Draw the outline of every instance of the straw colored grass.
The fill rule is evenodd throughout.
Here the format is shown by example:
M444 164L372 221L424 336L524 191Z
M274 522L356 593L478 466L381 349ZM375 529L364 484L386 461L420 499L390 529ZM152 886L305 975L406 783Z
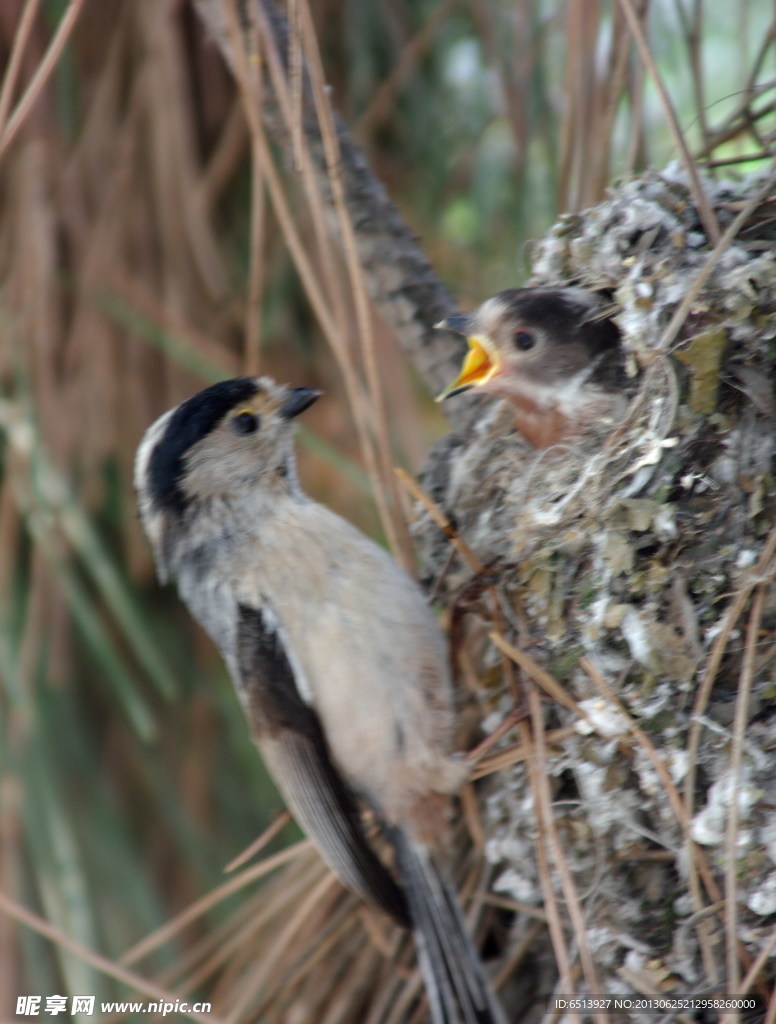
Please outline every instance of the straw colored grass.
M721 686L731 692L730 772L740 778L747 756L746 736L771 661L774 533L760 537L751 572L718 606L716 637L703 648L686 736L687 774L677 783L668 744L641 723L610 673L584 656L574 664L574 683L551 663L530 625L530 591L508 586L451 507L414 479L432 441L448 428L428 397L451 380L461 351L432 325L456 308L443 280L470 303L519 280L528 269L525 242L543 235L556 216L601 202L611 181L678 157L710 246L663 322L657 351L672 353L686 342L688 324L733 244L755 225L766 247L774 177L731 211L716 204L706 173L745 169L772 158L776 83L771 74L775 26L760 5L744 4L733 33L716 27L711 5L478 3L442 2L423 22L409 5L373 0L350 25L339 5L293 0L285 11L259 0L117 0L108 4L17 2L0 10L0 623L0 1017L10 1018L18 994L69 992L210 1000L214 1011L191 1019L274 1024L397 1024L425 1020L425 1002L410 939L343 891L306 840L290 837L280 801L262 771L222 668L170 593L159 592L135 515L130 466L139 437L154 417L210 380L259 371L326 390L299 439L307 489L382 539L410 570L416 562L408 520L425 516L436 554L424 561L449 631L461 690L461 749L470 751L473 781L462 797L449 858L473 930L514 1020L538 1020L552 991L604 990L616 980L646 994L656 983L647 967L601 963L591 922L603 896L565 840L575 820L556 791L561 761L580 749L593 694L617 711L624 729L616 766L623 774L651 765L666 815L684 847L689 916L676 932L700 963L698 984L762 994L771 1021L774 935L745 912L735 847L743 827L734 805L726 824L722 862L691 839L691 828L708 781L708 710ZM601 465L615 469L598 494L603 506L633 475L636 460L666 453L682 398L660 358L630 422L566 495L567 522L577 521ZM493 807L519 786L534 810L525 828L542 903L493 888L504 868L493 862ZM484 412L480 403L459 402L449 410L451 426L464 436ZM728 32L731 77L718 85L710 51ZM673 852L643 845L631 863L648 865ZM655 429L653 450L640 447L645 422Z

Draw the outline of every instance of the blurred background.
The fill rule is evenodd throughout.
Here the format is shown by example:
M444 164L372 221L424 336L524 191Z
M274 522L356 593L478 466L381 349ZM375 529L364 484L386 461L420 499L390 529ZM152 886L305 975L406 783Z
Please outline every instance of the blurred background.
M307 490L384 542L401 533L401 498L380 502L379 488L390 490L385 456L369 469L369 445L414 473L446 423L383 319L363 299L334 239L326 243L305 176L305 137L288 149L261 134L250 92L267 86L261 61L233 73L224 60L213 25L233 31L241 15L234 3L179 0L3 0L0 11L0 782L0 1019L11 1016L19 993L89 992L106 999L128 990L81 955L84 947L112 962L228 877L223 869L282 813L282 803L267 780L219 659L172 592L158 587L137 520L131 482L132 457L144 430L158 415L209 382L246 371L324 389L300 432L301 474ZM773 9L762 2L543 0L320 0L310 8L292 3L292 19L310 16L314 35L299 29L298 52L320 62L331 100L444 283L466 309L530 273L530 246L558 217L596 203L612 180L680 158L680 140L697 164L717 176L747 173L772 156L776 88ZM173 984L184 974L186 953L227 927L246 899L241 892L217 900L143 962L141 973ZM376 379L355 356L366 316L372 334ZM384 416L361 430L355 395L371 410L384 402ZM213 980L205 969L188 987L212 996ZM647 53L638 53L628 13L643 27ZM276 850L299 835L289 825L266 848ZM666 97L677 118L678 137L667 116ZM57 932L40 935L41 918Z

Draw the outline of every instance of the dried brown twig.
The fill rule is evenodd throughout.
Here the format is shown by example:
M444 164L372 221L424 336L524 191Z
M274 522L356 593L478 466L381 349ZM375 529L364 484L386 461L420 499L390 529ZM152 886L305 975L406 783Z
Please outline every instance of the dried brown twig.
M716 216L709 202L707 194L698 174L697 166L691 155L683 132L680 126L669 94L662 77L657 67L642 23L631 0L620 0L620 5L637 46L641 59L648 71L658 92L665 117L689 178L691 190L705 231L711 243L716 245L720 236L720 231Z
M126 985L133 991L144 994L155 1000L174 1005L179 998L178 994L170 991L121 966L114 961L91 950L76 941L41 917L7 897L4 893L0 892L0 909L12 918L38 934L43 936L60 948L70 953L91 966ZM206 1024L225 1024L225 1019L218 1015L199 1013L192 1011L182 1011L187 1018Z
M359 225L358 238L359 261L366 270L370 295L383 319L394 328L398 341L434 394L442 389L455 373L456 364L462 353L462 346L434 329L433 325L454 311L454 303L431 269L427 259L382 188L369 172L365 159L341 122L336 121L336 130L345 178L345 200L353 223ZM195 0L197 12L230 66L236 59L234 35L225 16L222 0ZM287 53L288 28L283 16L270 0L251 0L244 6L248 24L258 24L264 21L271 26L279 54ZM305 98L303 112L303 124L312 170L324 195L328 189L328 173L318 127ZM284 145L290 122L280 104L280 93L264 91L261 114L272 136ZM459 415L466 418L466 410L459 410Z

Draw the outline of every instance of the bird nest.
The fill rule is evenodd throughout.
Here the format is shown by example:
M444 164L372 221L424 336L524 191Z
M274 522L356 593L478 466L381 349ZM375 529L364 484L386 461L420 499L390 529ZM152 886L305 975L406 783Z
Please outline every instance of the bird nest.
M617 426L603 424L563 450L535 451L516 433L508 405L485 401L466 437L448 435L431 452L421 485L406 481L418 499L415 528L424 582L447 616L461 701L460 749L470 749L473 784L464 790L449 859L470 924L511 1022L542 1020L552 991L615 995L763 991L773 983L768 959L776 950L775 700L776 422L773 387L776 346L776 263L773 258L774 200L757 181L704 185L723 232L746 209L750 215L732 243L716 250L706 242L690 188L672 171L625 183L596 208L560 221L536 248L533 285L578 285L605 293L622 332L630 374L628 414ZM343 890L306 841L244 869L206 904L275 874L212 938L205 937L189 953L187 992L204 977L217 976L213 1001L234 1019L306 1024L420 1024L428 1014L409 936ZM193 908L173 927L181 929L205 906Z
M733 990L774 942L766 918L776 913L776 826L773 819L776 676L774 560L776 495L776 261L774 257L776 199L761 180L703 184L724 237L721 246L709 245L687 180L673 168L620 185L596 208L562 219L535 248L532 285L576 285L605 293L620 328L631 380L629 415L615 427L603 425L566 448L536 452L515 432L508 404L487 403L467 437L445 437L432 454L424 475L425 502L416 526L425 581L450 606L459 668L478 696L486 732L516 708L532 720L517 746L504 737L485 763L502 769L481 790L486 855L499 869L494 888L507 898L548 912L562 991L627 992ZM548 791L533 777L529 758L540 756ZM565 923L575 931L569 946L560 931ZM582 964L582 981L574 982L576 957ZM544 692L537 709L534 683Z

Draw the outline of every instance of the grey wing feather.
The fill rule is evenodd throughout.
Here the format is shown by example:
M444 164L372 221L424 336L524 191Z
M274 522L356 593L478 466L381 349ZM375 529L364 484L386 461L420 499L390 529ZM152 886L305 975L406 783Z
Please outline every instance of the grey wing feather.
M355 799L332 762L320 722L314 710L300 695L291 664L272 616L258 609L240 605L237 640L237 662L240 686L245 696L251 727L268 767L299 824L315 842L323 858L346 886L405 925L409 925L409 916L403 892L366 840Z

